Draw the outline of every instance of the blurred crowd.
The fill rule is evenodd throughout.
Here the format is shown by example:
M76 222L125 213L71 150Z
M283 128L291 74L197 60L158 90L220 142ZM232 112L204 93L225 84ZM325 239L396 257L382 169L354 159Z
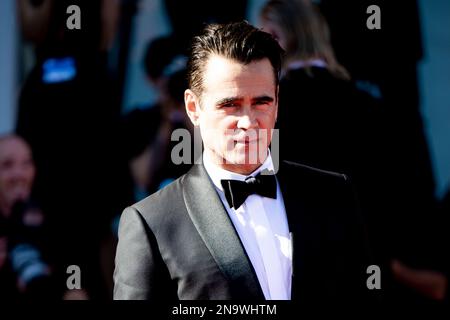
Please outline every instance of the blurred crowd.
M184 111L184 90L186 86L186 58L190 39L205 22L225 22L247 19L248 1L196 1L195 6L189 1L166 0L163 5L171 24L171 33L150 40L141 58L148 84L159 94L156 102L137 106L127 113L121 113L132 18L140 8L137 0L19 0L17 8L23 38L33 46L34 65L21 87L15 131L0 137L0 299L22 300L47 299L110 299L112 295L112 280L118 221L124 208L158 190L186 172L190 164L175 165L170 157L174 143L170 133L179 128L193 131ZM407 5L384 1L350 1L268 0L258 13L260 27L274 36L285 51L285 55L279 92L280 158L347 174L352 179L366 223L374 260L382 270L382 290L389 301L448 301L448 280L449 266L446 216L450 215L450 191L442 202L436 199L433 173L422 123L416 67L423 54L417 3L411 0ZM383 6L385 29L372 31L365 28L365 8L372 4ZM78 4L82 10L83 28L77 31L66 29L66 7ZM73 264L81 269L81 288L73 291L67 287L68 269ZM115 65L109 64L113 47L117 56ZM405 18L401 24L397 21L398 14Z

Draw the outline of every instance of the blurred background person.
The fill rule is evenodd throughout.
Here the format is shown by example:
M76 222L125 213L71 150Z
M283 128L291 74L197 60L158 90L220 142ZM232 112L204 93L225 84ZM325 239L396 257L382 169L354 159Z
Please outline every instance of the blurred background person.
M91 298L100 298L108 296L102 275L99 254L102 240L110 235L110 220L127 202L126 187L126 164L117 148L120 99L114 78L109 74L107 54L112 42L118 15L119 2L98 0L58 1L47 0L39 1L22 0L18 3L23 35L34 44L35 64L21 89L19 103L16 132L30 144L34 155L37 171L35 193L48 217L53 241L54 251L58 252L57 272L61 277L60 285L65 287L66 270L69 265L78 265L82 272L82 286ZM81 29L69 30L65 24L69 15L65 12L70 5L78 5L81 12Z
M439 244L440 214L436 205L448 187L449 168L448 163L448 133L444 119L448 112L448 100L445 87L448 83L448 52L443 44L448 42L449 33L441 28L448 20L449 4L441 1L431 2L415 0L404 3L382 0L351 0L340 3L328 0L320 0L319 5L331 27L331 38L336 50L336 54L351 72L358 87L368 92L379 100L384 119L382 131L389 140L386 147L389 166L382 174L395 177L390 187L393 199L387 203L392 213L384 220L384 225L389 225L391 242L382 245L413 270L442 270L442 248ZM365 12L370 5L378 5L382 15L382 28L373 32L362 25L361 13ZM422 299L415 292L398 287L397 291L402 298L409 301Z
M278 123L280 130L281 149L287 158L326 169L339 171L348 174L355 183L360 202L368 227L374 253L374 262L382 267L387 297L395 299L421 299L421 297L396 281L391 269L402 264L396 259L405 260L409 263L408 254L419 246L434 248L434 243L423 236L424 226L419 226L412 216L403 214L413 209L419 210L418 216L425 217L428 223L433 223L434 205L429 193L425 192L417 194L417 199L412 200L402 197L404 191L410 189L397 175L395 146L391 143L396 134L390 127L389 115L383 107L383 101L358 89L356 83L351 80L349 72L337 62L331 42L330 31L324 18L315 5L309 0L270 0L261 10L261 23L264 30L273 34L285 50L284 77L280 84L280 115ZM283 147L284 142L296 140L296 148L290 150ZM430 257L420 257L422 267L431 267ZM386 176L393 180L392 184L386 185ZM399 192L399 185L404 189Z
M386 157L390 165L384 175L395 177L390 187L396 201L390 201L393 219L385 219L390 226L393 242L384 246L396 254L405 263L411 267L419 269L440 268L435 262L441 253L435 245L439 221L437 210L437 200L443 197L448 187L449 168L448 135L447 125L443 119L448 117L448 96L445 89L448 85L449 64L448 53L444 43L447 43L450 35L447 31L442 31L442 25L448 23L449 4L444 1L430 1L413 0L403 4L394 1L378 0L351 0L340 3L328 0L321 0L319 6L330 24L331 36L338 57L351 72L358 87L369 92L379 100L384 119L384 128L379 127L389 140L386 147L388 151ZM382 16L382 28L374 32L363 25L365 21L361 15L371 5L376 5L380 8ZM404 298L413 299L418 297L404 292ZM362 15L367 19L370 14Z
M296 148L281 148L287 158L292 158L306 164L330 170L339 170L350 174L360 152L360 148L354 148L358 136L361 132L360 123L368 120L370 98L363 100L364 95L356 89L350 81L350 74L336 59L330 42L328 26L318 10L313 4L305 0L274 0L266 3L261 12L261 23L263 30L270 33L277 39L285 51L282 82L280 84L280 111L278 123L280 127L281 142L296 140Z
M10 277L9 284L14 283L14 288L9 287L9 293L3 292L9 300L21 297L31 300L38 299L53 299L61 297L61 292L57 291L52 264L52 253L48 250L49 242L46 218L39 206L32 200L32 188L35 176L35 169L31 149L23 139L14 135L2 135L0 139L0 230L2 228L0 249L2 258L0 263L2 271L8 273Z
M184 90L187 86L186 73L186 57L176 43L174 38L170 36L163 36L150 42L144 56L143 63L146 72L149 85L155 88L159 98L154 104L139 106L124 116L122 121L123 143L131 175L133 179L135 188L135 199L139 200L156 191L162 186L185 173L190 166L178 166L173 164L170 157L172 148L171 135L174 130L182 128L187 129L191 127L184 111Z
M156 119L158 123L155 134L149 136L150 142L140 154L130 160L129 166L133 179L140 190L144 190L143 195L148 195L160 189L177 178L188 171L190 167L194 162L193 145L193 130L192 126L188 121L184 108L184 96L183 94L187 84L186 75L186 70L184 69L177 71L169 76L165 90L167 97L158 110L154 110L157 112ZM172 158L172 151L174 147L180 141L172 141L172 133L177 129L185 130L189 133L191 140L187 142L191 149L191 155L188 163L176 164Z
M11 262L8 253L8 229L4 221L3 218L0 222L0 299L3 301L11 300L10 301L18 299L18 292L16 282L16 277L12 269Z
M12 216L14 205L19 202L23 202L30 199L32 187L35 176L35 169L30 148L24 140L14 135L4 135L0 137L0 210L2 219L8 219Z

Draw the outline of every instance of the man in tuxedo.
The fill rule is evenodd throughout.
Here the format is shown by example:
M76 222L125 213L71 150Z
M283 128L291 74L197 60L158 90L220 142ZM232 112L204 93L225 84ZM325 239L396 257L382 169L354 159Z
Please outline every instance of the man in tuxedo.
M121 218L116 258L114 299L213 299L296 300L304 303L336 300L359 299L368 291L366 286L368 261L364 231L356 212L350 184L345 175L321 170L286 161L277 162L278 154L270 154L269 147L278 111L278 87L282 50L274 38L244 22L221 25L208 25L193 41L189 65L189 89L185 91L185 107L190 120L201 132L204 148L201 164L197 164L186 174L168 186L125 210Z

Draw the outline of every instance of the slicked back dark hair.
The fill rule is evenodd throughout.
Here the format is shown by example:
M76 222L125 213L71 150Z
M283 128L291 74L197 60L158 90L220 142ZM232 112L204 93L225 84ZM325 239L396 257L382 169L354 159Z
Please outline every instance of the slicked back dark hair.
M189 87L199 98L203 91L203 78L205 66L211 54L215 54L236 61L245 65L252 62L268 58L273 68L276 88L278 85L283 53L283 49L279 45L277 41L269 34L254 27L245 21L225 24L207 24L201 33L193 38L188 64L188 81Z

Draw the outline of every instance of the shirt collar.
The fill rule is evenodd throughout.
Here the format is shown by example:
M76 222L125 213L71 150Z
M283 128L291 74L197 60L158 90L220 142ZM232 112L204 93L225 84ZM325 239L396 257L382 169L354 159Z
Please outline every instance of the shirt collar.
M244 175L226 170L220 167L212 161L205 151L203 154L203 163L205 168L215 187L222 191L224 190L221 184L221 180L227 179L228 180L234 180L245 181L246 178L250 176L255 176L262 171L266 169L270 171L274 171L274 167L273 162L271 156L270 150L268 150L268 154L263 164L250 174L248 175Z

